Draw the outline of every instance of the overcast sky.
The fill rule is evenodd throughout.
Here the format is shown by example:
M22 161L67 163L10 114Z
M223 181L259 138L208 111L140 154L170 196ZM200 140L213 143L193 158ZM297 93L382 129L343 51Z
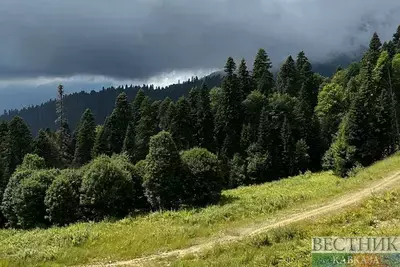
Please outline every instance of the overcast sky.
M193 0L10 0L0 0L0 85L12 80L20 82L36 80L40 81L72 77L109 77L114 81L124 80L145 81L151 78L170 82L183 73L204 73L209 70L223 67L226 58L231 55L237 59L244 57L251 62L259 47L265 48L275 64L279 63L290 53L295 54L303 49L312 60L323 60L333 53L351 51L367 43L373 31L378 31L383 40L390 38L400 21L400 0ZM162 73L170 73L170 78Z

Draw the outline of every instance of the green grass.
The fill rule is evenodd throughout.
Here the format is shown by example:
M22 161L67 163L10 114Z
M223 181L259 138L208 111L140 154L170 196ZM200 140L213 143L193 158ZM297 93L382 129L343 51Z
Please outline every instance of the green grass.
M345 193L365 187L371 182L400 169L400 156L396 155L361 171L354 177L347 179L341 179L328 172L314 174L308 173L288 179L262 185L246 187L223 192L224 200L221 204L208 207L203 209L160 212L133 218L127 218L116 222L80 223L63 228L37 229L28 231L16 230L0 230L0 264L12 266L43 265L72 265L92 262L130 259L163 251L181 248L200 243L208 238L220 235L226 232L234 235L234 229L254 223L265 222L311 205L320 203Z
M265 234L230 245L218 246L202 255L198 257L190 256L178 260L174 259L170 259L170 265L175 267L182 266L188 267L211 266L311 266L311 241L312 237L321 236L337 236L341 237L360 236L400 236L400 190L397 190L377 196L375 196L359 205L348 208L340 213L332 216L326 216L321 218L316 221L307 220L284 227L272 230ZM166 261L157 264L165 266Z

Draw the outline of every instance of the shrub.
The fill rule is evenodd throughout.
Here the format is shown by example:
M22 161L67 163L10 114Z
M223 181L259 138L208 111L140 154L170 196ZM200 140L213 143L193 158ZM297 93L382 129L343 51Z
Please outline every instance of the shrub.
M58 170L40 170L36 171L33 171L27 176L22 179L16 186L13 191L12 200L12 208L15 213L15 216L17 220L17 225L25 229L48 224L46 217L46 210L44 202L46 191L59 172Z
M246 170L247 163L246 162L240 155L241 154L235 154L233 158L230 162L229 164L230 168L229 175L229 187L231 188L235 188L239 186L245 185L247 183Z
M84 168L85 170L82 181L80 203L84 207L86 216L91 219L100 220L108 216L115 217L121 217L127 215L133 208L133 191L131 174L124 169L108 156L100 156L94 160L87 166Z
M24 158L22 164L18 167L19 169L32 170L37 170L44 169L46 168L46 164L44 159L35 154L26 154Z
M170 133L163 131L150 138L149 153L146 158L147 165L144 182L145 194L149 202L154 209L166 209L177 208L180 204L182 197L183 190L182 183L182 176L180 175L181 167L181 160L176 145L173 140Z
M76 221L81 218L81 210L79 205L80 197L79 188L80 190L82 179L81 171L67 169L62 171L51 184L46 193L45 200L45 205L49 220L53 223L57 225L65 225Z
M192 204L190 205L200 206L215 202L219 200L221 195L223 180L222 182L221 174L218 167L218 160L216 155L203 148L192 148L194 149L182 152L181 157L185 172L186 177L184 187L185 185L184 191L186 195L185 200L186 204Z
M120 168L128 173L132 182L132 198L133 202L132 204L134 209L148 209L148 204L147 200L144 195L144 189L142 185L143 183L143 177L134 165L130 161L129 156L125 154L126 155L114 155L112 158L113 162Z
M145 176L147 163L146 160L141 160L135 164L135 168L139 176L141 177L142 181L143 181Z
M9 180L9 181L3 195L1 206L1 210L4 216L7 221L6 225L13 227L18 227L18 220L14 209L15 205L15 197L14 197L16 190L19 185L21 181L31 176L33 171L29 170L25 170L17 169Z

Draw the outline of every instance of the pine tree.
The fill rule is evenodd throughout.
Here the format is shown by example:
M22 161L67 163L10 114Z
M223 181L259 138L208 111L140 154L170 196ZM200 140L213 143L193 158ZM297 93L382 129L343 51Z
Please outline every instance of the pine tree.
M135 158L135 148L136 150L135 143L135 128L133 122L131 122L128 126L126 134L122 151L127 154L131 162L132 161L133 162Z
M64 120L61 124L56 134L57 134L57 140L59 152L60 156L61 166L65 167L70 165L72 163L74 155L74 150L72 137L68 123Z
M150 138L157 133L157 110L154 110L154 107L152 107L149 97L145 97L142 103L140 111L141 117L135 129L135 145L136 149L134 162L139 161L145 158L148 152Z
M282 171L282 176L287 176L292 175L295 173L296 169L293 159L294 146L295 146L294 142L291 128L289 124L289 122L286 116L285 117L282 126L281 131L281 135L280 135L282 147L281 156L281 164L283 168Z
M243 100L249 95L253 88L252 81L251 77L247 68L246 62L245 59L242 59L238 69L238 75L240 90L242 93L242 98Z
M58 116L56 122L59 126L57 133L57 140L59 151L60 158L60 162L61 166L66 166L70 165L73 159L74 151L73 153L74 148L72 144L72 137L69 126L68 121L66 117L64 102L64 86L60 84L58 87L58 91L56 111Z
M104 126L102 125L98 126L97 125L95 132L95 140L92 152L92 156L93 158L97 157L101 155L105 155L109 154L108 149L107 143L107 139L104 133ZM108 117L107 119L106 117L105 124L107 124Z
M186 150L192 147L194 142L193 138L194 132L194 125L189 102L187 101L185 97L180 97L176 104L176 109L175 116L172 117L170 126L169 130L179 150Z
M257 134L260 120L260 116L263 108L267 101L266 96L257 90L251 92L243 102L242 105L244 108L244 124L242 129L241 138L241 146L244 151L253 143L257 141Z
M158 114L159 128L162 130L167 130L169 126L168 115L168 110L169 106L172 101L169 97L166 97L162 102L159 109Z
M197 146L205 148L210 151L215 151L214 141L213 136L214 125L213 116L211 110L209 91L207 86L204 83L199 93L199 98L197 104L196 123L195 131L197 131L196 135L197 139Z
M21 164L25 155L32 152L32 145L33 141L30 129L26 124L20 116L15 116L8 124L8 132L6 137L6 141L7 147L5 153L5 177L10 178L17 166Z
M133 121L136 128L138 122L139 122L141 115L140 111L142 103L146 96L145 95L144 91L141 88L137 93L135 98L132 104L133 116Z
M125 138L128 125L132 120L132 112L131 107L128 101L125 93L121 93L116 100L115 107L112 113L109 117L106 124L104 126L104 134L106 138L108 146L108 155L118 154L122 151L123 143Z
M298 94L299 89L297 77L297 73L296 66L295 62L291 56L289 56L285 62L282 65L276 81L277 90L282 93L287 93L291 96L297 96Z
M43 130L39 130L38 135L34 141L33 148L33 153L44 159L47 167L52 168L60 167L60 165L59 152L56 144L47 133L47 132Z
M272 91L274 84L273 75L270 70L272 68L272 64L265 50L263 49L259 49L258 53L257 53L253 68L253 80L258 90L266 95L269 95Z
M397 28L396 32L393 36L393 44L395 48L395 52L398 53L400 53L400 24Z
M75 148L74 163L75 166L80 166L85 164L89 162L92 158L92 152L95 140L95 133L96 127L94 118L93 113L88 108L83 114L80 121L77 135L77 139Z
M226 77L224 79L222 86L222 96L217 106L217 111L215 117L215 127L214 131L215 135L217 148L219 156L227 158L231 158L240 146L240 136L242 123L241 96L236 75L234 73L236 66L233 58L229 57L225 66Z

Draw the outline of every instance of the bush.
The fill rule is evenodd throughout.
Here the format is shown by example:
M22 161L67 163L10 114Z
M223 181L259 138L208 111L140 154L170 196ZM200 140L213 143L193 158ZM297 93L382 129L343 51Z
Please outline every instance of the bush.
M26 154L24 158L22 164L18 167L19 169L32 170L37 170L44 169L46 168L46 164L44 159L35 154Z
M8 192L5 200L4 198L3 204L6 208L8 216L7 218L11 226L25 228L23 229L46 225L48 222L46 219L46 211L44 203L45 194L47 189L55 178L59 173L58 170L45 170L29 171L19 170L10 182L10 195Z
M184 191L186 195L185 199L185 203L197 206L200 206L215 202L219 200L221 195L223 181L222 180L220 171L218 167L218 160L216 155L203 148L194 148L190 150L182 152L181 157L184 169L185 177Z
M133 205L133 191L132 175L109 157L105 156L100 156L94 160L87 166L84 168L85 170L82 181L80 204L84 207L86 216L91 219L100 220L108 216L115 217L121 217L126 215L134 208Z
M142 185L143 183L143 175L139 172L144 170L138 171L135 165L131 164L130 160L128 155L114 155L112 158L113 162L120 168L128 173L132 182L132 187L133 191L131 192L132 196L133 203L132 204L134 209L148 209L149 207L146 197L144 195L144 189Z
M79 190L81 186L82 179L82 175L80 171L67 169L62 171L51 184L46 193L45 200L45 205L49 220L53 223L57 225L64 225L75 222L81 218L81 211L79 203L80 199L80 194Z
M4 216L7 221L6 225L12 227L18 227L18 219L14 210L15 206L15 192L21 181L31 176L33 171L29 170L25 170L17 169L9 180L9 181L3 195L1 206L1 210Z
M146 160L141 160L135 164L135 168L139 176L141 177L142 181L143 181L145 176L147 163Z
M230 162L229 164L230 168L229 175L229 187L231 188L235 188L239 186L246 185L247 181L246 170L247 163L246 162L240 155L241 154L235 154L233 158Z
M145 194L149 202L154 209L165 209L178 208L181 202L183 190L181 170L181 160L176 145L173 140L170 133L163 131L150 138L149 153L146 158L147 165L144 182Z

